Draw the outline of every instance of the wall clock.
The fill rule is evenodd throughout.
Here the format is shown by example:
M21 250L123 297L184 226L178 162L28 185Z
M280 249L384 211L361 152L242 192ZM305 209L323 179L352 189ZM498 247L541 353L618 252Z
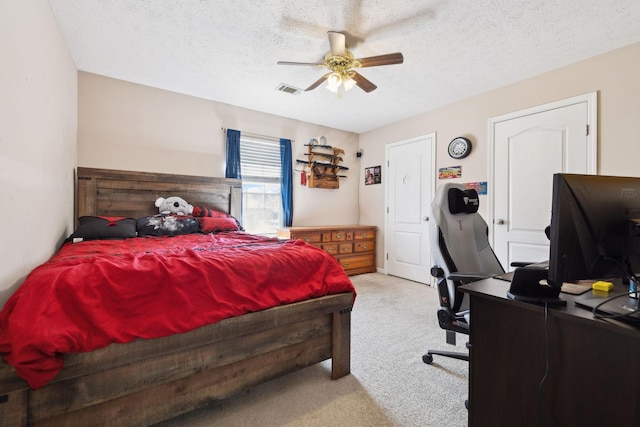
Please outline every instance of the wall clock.
M470 154L472 146L470 140L466 138L462 137L458 137L453 139L450 143L448 147L448 153L452 158L457 159L461 159L466 157Z

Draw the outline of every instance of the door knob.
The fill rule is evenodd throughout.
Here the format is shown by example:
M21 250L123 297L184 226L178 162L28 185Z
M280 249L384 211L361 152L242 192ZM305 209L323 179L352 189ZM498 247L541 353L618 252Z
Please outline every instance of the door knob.
M494 223L498 225L502 225L506 222L502 219L497 219L493 221L495 222Z
M423 217L423 221L429 221L429 217L428 216L424 216L426 217Z

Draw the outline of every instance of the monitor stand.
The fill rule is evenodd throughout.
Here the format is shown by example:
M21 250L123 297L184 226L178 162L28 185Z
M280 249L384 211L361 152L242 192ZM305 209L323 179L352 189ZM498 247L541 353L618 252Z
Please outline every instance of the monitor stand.
M510 299L518 301L543 305L548 305L561 306L566 305L566 300L559 298L560 288L548 284L546 280L548 275L548 270L534 267L520 267L515 270L507 296Z
M520 295L514 294L508 291L507 297L512 300L530 303L541 305L558 306L566 306L567 304L566 300L564 300L558 297L536 297Z

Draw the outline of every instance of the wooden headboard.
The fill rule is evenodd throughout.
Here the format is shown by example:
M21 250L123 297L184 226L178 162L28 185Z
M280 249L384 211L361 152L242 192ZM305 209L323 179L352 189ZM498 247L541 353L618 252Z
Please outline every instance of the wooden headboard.
M158 197L180 196L193 206L204 206L228 213L241 221L241 209L242 191L241 180L235 179L129 171L77 167L77 179L76 201L77 217L102 215L107 216L119 216L137 218L158 213L158 209L154 204Z

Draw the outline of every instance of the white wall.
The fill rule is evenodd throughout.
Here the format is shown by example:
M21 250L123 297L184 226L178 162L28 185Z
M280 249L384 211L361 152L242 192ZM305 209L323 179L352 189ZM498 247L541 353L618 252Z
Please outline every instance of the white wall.
M433 132L436 132L436 174L439 167L462 165L462 177L452 181L463 182L488 181L487 123L489 118L538 105L591 92L598 92L598 131L598 174L640 176L640 101L640 42L512 85L511 85L380 128L360 135L360 145L364 152L361 167L383 164L386 144ZM378 226L378 243L377 266L380 270L384 265L384 185L365 186L360 182L359 200L360 206L360 223ZM473 151L466 159L455 161L448 157L446 150L449 142L457 136L468 136L473 142ZM484 195L481 199L481 213L486 217L487 208ZM385 177L383 168L383 185ZM361 169L360 176L365 174Z
M70 233L73 222L73 175L76 162L77 84L77 73L47 0L1 0L0 5L0 196L4 206L3 212L2 243L0 247L0 306L9 297L32 269L49 258Z
M224 177L225 165L225 139L222 128L230 128L254 134L295 140L292 146L295 167L295 159L304 159L307 148L303 146L310 138L325 135L328 144L345 150L344 165L351 169L345 173L349 177L340 181L340 189L316 189L300 186L300 173L294 173L294 225L341 225L358 224L358 163L355 155L358 145L358 138L356 134L175 93L87 73L79 72L78 166L90 167Z

